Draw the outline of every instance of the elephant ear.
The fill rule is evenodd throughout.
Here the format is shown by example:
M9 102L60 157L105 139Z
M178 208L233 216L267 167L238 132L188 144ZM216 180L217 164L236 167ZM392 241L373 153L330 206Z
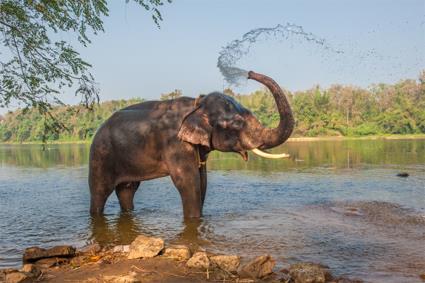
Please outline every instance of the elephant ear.
M208 117L203 111L202 107L197 107L197 108L185 116L179 131L178 136L181 140L194 144L201 145L211 148L210 141L212 129L211 125L209 123Z

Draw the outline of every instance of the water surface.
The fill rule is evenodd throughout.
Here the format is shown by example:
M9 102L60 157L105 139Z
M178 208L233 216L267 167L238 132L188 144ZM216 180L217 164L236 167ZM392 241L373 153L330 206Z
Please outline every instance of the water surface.
M334 273L373 282L421 282L418 275L425 270L425 140L359 140L347 141L290 142L275 151L291 153L292 158L288 160L264 160L251 155L247 163L235 154L213 153L208 162L208 189L203 218L199 221L183 223L179 195L168 177L142 183L135 197L135 211L129 215L120 213L117 198L113 194L107 203L105 217L92 219L88 215L89 196L87 180L88 145L52 145L44 152L39 145L0 145L0 268L19 266L23 249L31 245L48 246L67 244L82 246L94 241L106 245L130 243L136 235L142 233L163 237L170 242L190 244L195 247L200 245L214 252L237 253L247 258L266 253L272 254L282 267L299 260L319 262L330 266ZM409 178L400 178L395 175L400 172L409 172Z

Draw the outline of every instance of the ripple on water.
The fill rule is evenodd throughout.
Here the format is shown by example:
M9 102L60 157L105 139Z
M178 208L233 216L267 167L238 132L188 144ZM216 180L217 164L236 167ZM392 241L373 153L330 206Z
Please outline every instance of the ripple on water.
M238 159L209 162L209 182L203 220L183 223L179 196L168 177L142 183L136 195L135 210L132 214L119 214L119 204L114 194L108 201L105 218L91 219L88 214L87 168L84 162L75 164L76 152L66 147L63 155L59 152L50 164L39 150L3 154L0 144L0 267L20 266L22 252L25 247L36 245L51 246L65 243L81 246L94 240L105 245L130 243L139 233L160 236L171 242L186 243L195 247L199 245L213 251L239 254L247 258L270 252L283 265L302 260L318 262L328 265L338 275L346 275L376 282L418 282L418 273L425 271L424 224L425 201L424 197L425 177L425 141L393 142L374 141L369 142L286 143L283 151L306 161L301 164L288 160L267 162L253 158L246 164ZM361 151L371 143L378 143L381 149L392 153L387 155L380 152L370 159L371 151ZM82 161L87 159L87 151L76 145ZM409 171L410 177L403 179L396 177L396 172ZM29 154L35 163L27 164ZM346 159L348 149L350 153L350 163ZM405 153L405 147L413 153Z

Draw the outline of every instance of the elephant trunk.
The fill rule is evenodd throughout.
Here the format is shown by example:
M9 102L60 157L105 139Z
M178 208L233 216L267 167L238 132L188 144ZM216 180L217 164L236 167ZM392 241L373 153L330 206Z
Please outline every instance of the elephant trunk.
M279 86L274 80L267 76L250 71L248 74L248 79L252 79L257 81L263 84L270 90L274 97L280 117L279 125L275 128L270 128L262 127L259 134L262 140L262 145L258 148L265 149L275 147L283 143L288 139L292 132L294 128L294 118L288 101L285 95L282 90Z

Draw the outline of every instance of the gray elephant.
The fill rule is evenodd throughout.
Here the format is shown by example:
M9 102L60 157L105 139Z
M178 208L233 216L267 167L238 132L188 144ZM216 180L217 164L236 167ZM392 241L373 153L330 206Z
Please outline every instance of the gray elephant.
M250 71L247 77L262 83L269 88L273 95L280 115L279 125L275 128L265 128L254 115L231 97L218 92L195 98L184 97L163 101L150 101L132 105L116 112L99 128L93 140L90 151L89 172L89 182L91 197L90 213L95 214L102 214L108 196L115 190L122 210L133 210L133 199L140 182L169 175L180 194L185 218L201 218L207 187L206 161L210 152L214 150L239 153L246 161L250 150L264 157L271 158L289 157L285 154L275 155L262 151L278 146L287 140L294 128L294 120L290 106L283 92L276 82L269 77Z

